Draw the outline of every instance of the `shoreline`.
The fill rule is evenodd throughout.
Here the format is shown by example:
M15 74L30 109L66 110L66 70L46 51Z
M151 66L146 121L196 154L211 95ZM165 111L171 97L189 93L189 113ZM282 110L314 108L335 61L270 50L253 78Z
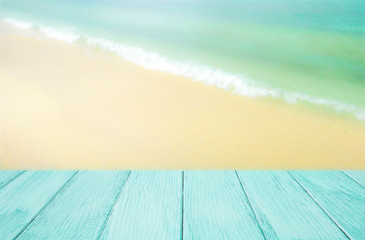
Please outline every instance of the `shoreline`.
M127 45L106 39L88 35L75 29L71 29L60 27L59 28L32 22L25 21L21 21L11 18L4 18L0 20L1 30L8 29L11 34L15 32L30 37L51 39L78 45L82 46L82 48L91 48L102 51L102 54L109 54L116 55L126 61L135 64L139 65L146 69L155 70L169 74L181 76L200 83L217 87L238 95L256 98L265 98L282 101L287 104L304 105L311 105L324 111L338 113L342 115L349 115L363 122L365 121L365 109L355 104L347 102L343 102L335 99L311 95L300 91L289 91L260 83L255 81L246 75L230 73L220 69L194 62L170 59L170 58L157 52L149 51L139 47ZM261 66L262 70L270 66ZM312 78L307 80L313 81Z
M300 107L279 103L270 103L266 100L239 96L218 88L201 84L179 76L145 69L116 57L94 49L85 49L55 40L34 38L9 34L0 34L2 45L0 62L1 88L1 113L2 119L0 169L70 169L74 168L89 169L230 169L305 169L309 168L332 169L360 169L365 167L365 126L358 121L308 110L301 111Z

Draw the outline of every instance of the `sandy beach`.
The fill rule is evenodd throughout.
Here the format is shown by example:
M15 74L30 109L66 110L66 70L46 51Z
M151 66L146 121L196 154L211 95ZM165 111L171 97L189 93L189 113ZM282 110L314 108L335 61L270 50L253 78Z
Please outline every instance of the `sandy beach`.
M307 169L311 168L330 169L365 169L365 125L360 121L330 114L321 113L296 106L239 96L217 88L197 83L182 77L150 70L124 61L116 56L93 49L49 39L38 39L21 35L4 33L0 35L0 169L9 169L158 169Z

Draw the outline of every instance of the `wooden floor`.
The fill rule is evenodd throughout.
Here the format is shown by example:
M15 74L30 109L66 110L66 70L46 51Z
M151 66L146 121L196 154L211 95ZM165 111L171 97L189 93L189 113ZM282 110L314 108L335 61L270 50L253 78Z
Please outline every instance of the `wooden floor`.
M365 239L365 171L138 171L0 171L0 239L63 239L120 239L124 240L153 239L199 239L216 240L227 239L330 239Z

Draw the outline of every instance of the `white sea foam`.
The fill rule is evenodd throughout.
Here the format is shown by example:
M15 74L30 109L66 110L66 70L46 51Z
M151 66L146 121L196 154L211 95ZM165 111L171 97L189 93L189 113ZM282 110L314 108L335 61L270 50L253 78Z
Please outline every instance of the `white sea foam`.
M284 92L280 95L284 98L287 103L294 104L298 102L303 102L312 103L312 104L325 106L334 110L337 112L345 112L349 113L353 115L358 119L362 121L365 121L365 108L358 107L351 104L343 103L335 100L319 98L307 95L307 94L292 92Z
M39 25L39 27L40 31L46 35L48 37L54 39L71 43L77 41L80 37L81 36L71 29L57 29L55 28L42 25Z
M113 53L121 57L127 61L140 65L148 69L169 73L186 77L198 82L208 85L212 85L226 90L231 91L235 94L251 97L271 97L284 99L287 103L292 104L299 102L305 102L328 107L338 112L346 112L351 114L360 120L365 121L365 108L361 108L351 104L344 103L334 100L314 97L304 93L294 92L290 92L274 88L257 82L244 75L238 75L227 73L223 71L199 64L186 61L177 61L161 55L155 52L147 51L141 48L129 46L104 39L82 35L71 29L58 29L42 25L38 25L41 32L43 32L47 37L71 43L76 41L81 38L86 41L88 45L100 48ZM20 22L16 20L8 19L6 21L11 23L15 26L21 28L28 28L33 26L33 23Z
M3 21L9 23L18 28L23 29L27 29L31 28L34 24L31 22L21 21L13 19L8 18L4 18L6 19L3 19Z
M145 68L187 77L195 81L202 82L209 85L213 85L228 90L232 90L236 93L252 97L269 96L277 97L278 93L274 90L261 86L259 88L258 84L242 75L240 76L229 74L219 70L213 69L209 67L189 62L175 61L168 58L157 53L146 51L140 48L128 46L99 38L86 37L87 44L101 48L108 51L116 53L119 56L130 62L144 66Z

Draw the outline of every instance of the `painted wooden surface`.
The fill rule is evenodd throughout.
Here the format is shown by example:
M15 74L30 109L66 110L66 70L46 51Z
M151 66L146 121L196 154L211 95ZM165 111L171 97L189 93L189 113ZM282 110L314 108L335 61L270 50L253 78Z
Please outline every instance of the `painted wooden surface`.
M287 171L238 171L239 176L261 226L267 239L316 239L320 240L325 239L348 239L343 233L301 187L297 183Z
M15 179L3 188L0 191L0 239L2 240L13 239L27 227L28 225L53 198L67 181L73 176L74 172L66 171L59 171L55 172L47 171L27 171Z
M349 170L345 171L342 171L346 174L351 178L355 180L357 182L364 187L365 187L365 172L364 170L360 171L362 170Z
M236 174L234 171L185 171L184 176L184 210L183 233L184 239L214 240L227 239L264 239L257 221L244 193Z
M0 189L9 183L21 174L24 172L22 171L1 171L0 178Z
M57 196L29 226L19 237L19 239L50 239L54 240L75 239L97 239L104 223L107 219L108 215L120 192L130 172L116 171L81 171L73 178L68 187L63 189Z
M350 239L361 240L365 239L365 188L351 179L342 172L340 171L296 171L291 173L298 181L318 203L346 234Z
M181 234L182 214L182 171L136 171L132 172L117 202L114 207L111 215L102 236L102 239L108 239L117 240L121 239L126 240L146 239L153 240L167 240L180 239Z
M24 171L0 171L0 240L15 239L102 239L106 240L123 239L159 239L238 239L315 239L365 239L365 189L362 184L364 172L342 171L237 171L140 171Z

